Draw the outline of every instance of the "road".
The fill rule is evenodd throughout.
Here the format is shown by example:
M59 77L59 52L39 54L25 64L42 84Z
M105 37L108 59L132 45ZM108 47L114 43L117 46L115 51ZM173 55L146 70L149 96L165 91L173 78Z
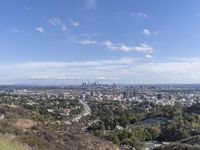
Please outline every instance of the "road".
M91 115L91 110L88 104L83 100L79 100L79 103L83 105L85 110L85 114L84 112L85 115L84 116L90 115L89 116Z
M83 105L84 109L84 112L83 112L77 116L77 117L72 120L73 122L77 122L83 117L89 115L90 117L91 113L91 110L89 106L85 101L86 100L79 100L79 103Z

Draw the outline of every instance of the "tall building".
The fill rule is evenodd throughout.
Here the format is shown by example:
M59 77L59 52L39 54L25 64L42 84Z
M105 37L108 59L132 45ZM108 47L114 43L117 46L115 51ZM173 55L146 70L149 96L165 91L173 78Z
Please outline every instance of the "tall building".
M137 94L136 91L134 91L133 95L135 98Z
M124 91L123 94L123 99L127 98L127 92Z

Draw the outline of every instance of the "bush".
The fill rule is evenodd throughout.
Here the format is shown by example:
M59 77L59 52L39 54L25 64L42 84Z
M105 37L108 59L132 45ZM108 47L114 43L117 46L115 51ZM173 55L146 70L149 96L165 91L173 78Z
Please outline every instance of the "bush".
M15 133L18 137L19 136L23 135L23 131L20 129L15 129Z

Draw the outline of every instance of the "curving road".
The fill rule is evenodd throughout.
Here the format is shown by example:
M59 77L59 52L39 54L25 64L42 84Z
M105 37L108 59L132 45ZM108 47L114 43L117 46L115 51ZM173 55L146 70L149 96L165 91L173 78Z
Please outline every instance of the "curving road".
M91 110L88 104L83 100L79 100L79 104L80 102L84 107L85 111L84 116L85 116L89 115L90 117L91 113Z
M77 122L84 116L90 115L89 116L91 115L91 110L88 104L83 100L79 100L79 103L83 105L84 109L85 109L84 112L83 112L77 116L77 117L72 120L73 122Z

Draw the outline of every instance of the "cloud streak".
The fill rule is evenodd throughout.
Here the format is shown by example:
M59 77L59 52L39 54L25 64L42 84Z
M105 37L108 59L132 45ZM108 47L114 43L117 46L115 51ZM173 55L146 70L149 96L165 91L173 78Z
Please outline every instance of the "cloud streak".
M132 58L127 57L119 59L102 60L85 61L80 61L64 62L31 62L19 64L14 65L13 67L25 69L34 68L45 68L64 67L76 67L93 66L110 65L126 65L130 64L134 62L134 59Z
M150 36L152 34L150 30L148 29L143 29L142 33L147 36Z
M126 52L135 51L147 53L153 53L154 51L153 47L144 43L142 43L137 46L129 46L122 44L114 44L110 41L106 41L102 43L107 49L113 50L117 50Z
M43 27L36 27L35 30L41 33L45 33L45 31Z
M96 45L97 43L97 41L86 39L85 40L77 41L79 44L84 45Z
M149 19L151 18L145 13L141 12L133 12L132 11L131 16L140 18Z
M153 56L148 54L144 56L147 57L145 58L151 59L152 57Z
M144 34L146 36L156 35L159 34L159 31L157 31L153 32L146 28L144 30L143 28L142 34Z
M139 62L141 61L128 57L123 58L103 60L79 61L57 62L29 62L18 64L3 66L2 64L0 67L0 75L1 77L0 82L11 80L18 80L27 79L31 80L35 79L39 80L49 80L53 81L58 80L66 80L67 83L78 78L79 82L93 80L98 80L103 79L107 81L114 81L120 83L183 83L200 83L200 59L188 58L190 59L169 59L165 61L157 61L152 58L150 61L144 62Z
M49 23L54 26L59 28L65 32L67 32L69 30L65 22L63 22L60 18L56 17L54 18L49 19Z
M80 26L80 23L72 19L70 19L70 23L71 25L76 27Z

